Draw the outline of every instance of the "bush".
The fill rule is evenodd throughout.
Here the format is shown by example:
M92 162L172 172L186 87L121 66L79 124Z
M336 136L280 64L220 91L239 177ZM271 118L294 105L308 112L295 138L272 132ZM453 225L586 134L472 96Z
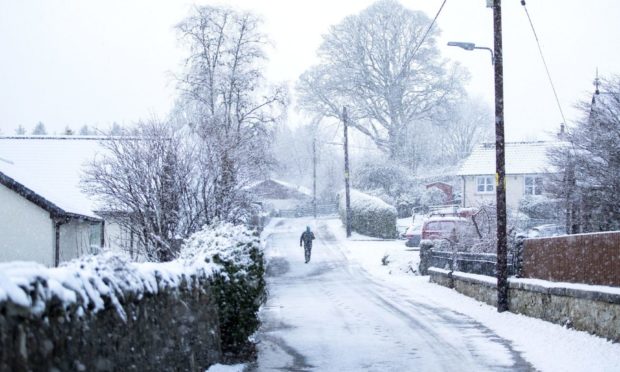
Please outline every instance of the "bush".
M562 211L562 205L560 200L555 199L551 199L543 195L529 195L522 198L519 205L519 211L527 215L529 218L541 220L550 220L548 221L560 220L560 215Z
M218 307L223 354L230 356L241 356L245 352L253 352L253 345L248 338L257 330L260 324L258 313L259 308L265 299L265 287L263 254L260 247L258 234L241 226L237 226L227 223L220 223L213 226L206 227L191 236L186 242L181 252L181 258L196 262L205 261L220 265L221 269L215 271L212 277L211 282Z
M382 201L381 199L368 195L353 189L351 191L351 226L353 230L359 233L373 237L386 238L396 238L398 234L396 225L397 213L395 208ZM345 194L341 191L339 199L339 214L343 222L345 222Z

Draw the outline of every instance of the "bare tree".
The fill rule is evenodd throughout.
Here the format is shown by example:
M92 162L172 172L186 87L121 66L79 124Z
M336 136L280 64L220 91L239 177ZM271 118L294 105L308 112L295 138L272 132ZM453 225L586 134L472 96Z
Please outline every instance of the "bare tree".
M93 161L86 170L83 185L84 190L98 198L102 203L103 211L115 213L119 217L116 221L139 241L137 245L149 260L158 261L169 261L177 255L175 241L179 237L187 237L190 232L188 226L191 217L185 213L188 209L184 203L189 194L188 186L192 184L192 174L193 168L187 147L183 143L179 132L172 129L170 125L156 120L138 123L135 129L123 136L113 136L100 142L106 152Z
M435 132L440 132L438 137L440 152L446 161L453 164L469 156L475 146L483 141L491 139L494 121L492 112L490 107L479 100L469 98L460 102L447 110L447 114L445 119L439 119L435 120L435 125L441 129L440 131L435 130Z
M432 118L443 105L459 97L462 90L461 83L465 73L457 66L450 66L440 58L435 39L440 31L433 27L424 40L423 38L432 21L423 13L406 9L395 0L379 0L358 15L346 17L340 24L331 27L318 52L321 62L308 70L302 75L297 85L300 105L306 110L336 118L340 117L343 104L348 106L352 126L369 137L393 159L400 157L406 145L407 133L412 134L416 121Z
M267 171L271 164L269 150L273 126L278 120L287 101L285 88L266 86L261 69L265 57L263 49L267 40L259 30L260 22L252 13L240 13L224 7L201 6L194 8L192 14L177 26L181 38L190 52L185 62L186 70L178 82L182 93L182 101L178 108L183 114L184 120L189 123L200 142L203 171L207 173L209 182L205 187L214 202L208 214L216 218L235 221L243 214L243 205L247 205L247 199L242 189L245 185Z

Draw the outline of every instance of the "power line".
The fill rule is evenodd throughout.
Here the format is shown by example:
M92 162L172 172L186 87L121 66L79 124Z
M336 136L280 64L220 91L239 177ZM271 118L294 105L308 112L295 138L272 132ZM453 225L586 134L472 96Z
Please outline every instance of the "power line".
M521 0L521 3L524 9L526 14L538 47L539 52L546 71L547 76L553 91L557 105L559 110L564 124L567 124L560 102L558 96L555 86L551 77L549 69L543 54L542 48L534 26L531 18L526 6L525 0Z
M447 1L448 0L444 0L441 5L434 18L420 41L416 46L413 51L412 55L411 55L410 59L411 61L423 43L430 32L436 21L438 17L442 11Z

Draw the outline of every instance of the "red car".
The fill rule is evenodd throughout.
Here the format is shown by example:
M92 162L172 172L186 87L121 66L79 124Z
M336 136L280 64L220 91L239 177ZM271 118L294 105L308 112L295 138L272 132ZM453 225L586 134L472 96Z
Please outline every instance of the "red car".
M432 240L437 239L444 239L452 241L458 241L464 238L471 237L474 232L474 227L472 221L467 218L455 216L434 216L425 221L422 230L421 239L428 239Z

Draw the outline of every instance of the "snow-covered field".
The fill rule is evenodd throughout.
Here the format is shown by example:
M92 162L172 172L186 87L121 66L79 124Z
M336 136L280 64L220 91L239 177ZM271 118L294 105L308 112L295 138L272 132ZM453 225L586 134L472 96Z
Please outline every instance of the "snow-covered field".
M620 346L603 339L536 319L510 313L497 313L496 309L443 287L428 282L428 277L413 275L417 268L418 252L406 249L403 241L380 241L355 234L347 240L339 220L274 220L265 232L267 257L271 266L269 281L270 299L261 313L265 324L258 336L260 352L256 370L292 369L306 370L457 370L620 371ZM299 235L307 223L318 233L311 263L304 266L298 242Z

